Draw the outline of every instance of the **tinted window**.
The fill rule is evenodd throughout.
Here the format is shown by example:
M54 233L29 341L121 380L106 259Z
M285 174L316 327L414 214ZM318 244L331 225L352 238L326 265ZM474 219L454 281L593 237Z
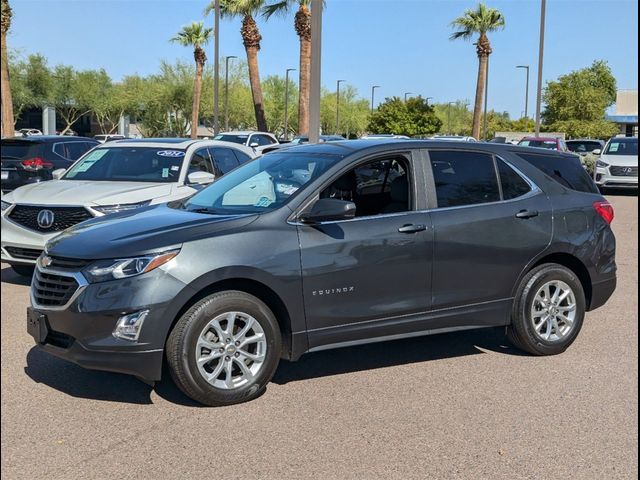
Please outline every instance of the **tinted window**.
M68 146L64 143L55 143L52 148L53 152L59 156L66 159L69 159L69 155L67 147Z
M525 139L520 141L518 145L525 146L557 150L558 146L557 141L552 139L546 140L529 140Z
M10 158L21 159L19 160L34 158L42 155L41 152L41 144L29 141L13 140L9 140L3 139L1 143L1 152L2 158L12 159Z
M239 165L238 161L236 157L231 149L223 148L214 148L210 151L212 151L214 161L221 173L225 174L237 167Z
M197 151L193 154L190 162L188 174L189 173L201 171L213 174L215 174L210 159L207 149L202 149Z
M492 155L474 152L452 151L429 151L430 159L433 171L439 208L478 204L499 201L500 197L497 175Z
M578 153L584 153L591 152L595 149L599 149L603 147L599 142L581 141L571 141L567 142L567 146L570 151Z
M516 198L529 193L531 189L528 183L514 170L502 160L498 159L497 161L504 201Z
M638 155L638 143L637 138L633 139L627 139L625 138L617 139L613 138L615 139L611 139L604 152L604 154L609 155Z
M83 142L72 142L67 144L67 155L70 160L76 160L79 158L91 148L94 145Z
M272 138L266 135L253 135L251 138L251 144L256 143L260 146L264 146L272 144L276 143L275 142Z
M223 134L219 134L214 137L214 140L224 141L241 144L246 144L246 143L248 139L248 135L239 135Z
M517 155L542 171L564 186L577 191L592 193L598 193L597 188L577 157L573 156L560 156L532 154L517 152Z
M233 152L237 159L240 164L244 163L251 160L252 158L248 155L238 150L234 150Z

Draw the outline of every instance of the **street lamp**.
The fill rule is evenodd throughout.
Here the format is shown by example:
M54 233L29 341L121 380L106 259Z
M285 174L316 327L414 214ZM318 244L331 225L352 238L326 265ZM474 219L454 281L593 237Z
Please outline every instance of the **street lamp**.
M413 93L411 92L405 92L404 95L404 99L405 103L406 103L408 95L413 95Z
M448 111L447 115L448 119L448 134L451 135L451 106L452 104L456 104L456 102L448 102Z
M214 37L215 41L214 50L214 134L217 135L220 129L219 114L219 49L220 13L220 0L214 0ZM196 125L191 127L197 130L198 126Z
M375 89L380 88L380 86L378 85L373 85L371 89L371 111L373 114L374 108L374 99Z
M527 118L528 116L528 108L529 86L529 65L519 65L515 67L518 68L526 69L526 77L525 98L525 104L524 117Z
M290 69L286 69L285 78L285 95L284 118L284 140L288 142L288 105L289 99L288 95L289 79L289 72L295 71L297 70L293 68L288 68Z
M319 141L320 129L320 111L321 89L321 70L322 28L323 6L324 0L311 0L311 55L310 78L309 111L309 143L316 143Z
M228 111L229 103L228 105L229 97L229 89L228 91L229 83L229 60L238 58L235 56L227 56L225 59L225 102L224 106L225 126L225 131L229 132L229 109Z
M336 134L339 134L339 111L340 91L340 84L346 80L337 80L336 99Z
M541 108L542 84L543 56L544 48L545 19L546 7L546 0L541 0L540 34L539 43L538 73L537 84L536 116L535 125L535 135L539 136L540 132L541 116L540 118Z

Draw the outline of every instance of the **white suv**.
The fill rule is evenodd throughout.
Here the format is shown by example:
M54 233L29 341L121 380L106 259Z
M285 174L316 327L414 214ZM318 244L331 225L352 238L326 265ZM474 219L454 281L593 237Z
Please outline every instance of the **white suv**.
M601 154L596 163L596 182L600 188L638 188L638 137L614 137L609 140L602 151L594 150L593 154Z
M9 264L20 275L30 275L36 260L44 248L45 243L61 231L85 220L107 214L185 198L239 165L257 157L251 148L226 142L178 139L145 139L108 142L91 150L66 170L53 171L54 180L23 186L2 197L1 208L1 261Z
M230 132L223 132L215 136L213 140L230 142L240 144L252 148L259 153L266 153L269 151L279 148L279 142L275 136L267 132L251 131L232 131Z

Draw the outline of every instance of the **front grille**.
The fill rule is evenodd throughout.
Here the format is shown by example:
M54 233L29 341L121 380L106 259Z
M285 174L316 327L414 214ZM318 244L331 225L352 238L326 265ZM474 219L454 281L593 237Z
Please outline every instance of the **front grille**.
M638 177L638 167L611 166L610 169L611 175L615 176L632 177Z
M17 247L5 247L5 249L13 258L20 259L31 260L35 260L39 257L43 250L32 249Z
M75 279L71 277L48 273L43 272L36 268L31 287L33 296L37 304L44 307L64 306L69 301L79 287Z
M51 262L47 268L54 269L58 269L74 271L79 271L92 262L90 260L56 257L50 256Z
M93 217L84 207L56 207L38 206L16 205L12 210L8 216L12 221L32 230L43 232L54 232L63 230ZM53 213L53 219L50 226L42 226L38 221L38 215L42 210L47 210Z

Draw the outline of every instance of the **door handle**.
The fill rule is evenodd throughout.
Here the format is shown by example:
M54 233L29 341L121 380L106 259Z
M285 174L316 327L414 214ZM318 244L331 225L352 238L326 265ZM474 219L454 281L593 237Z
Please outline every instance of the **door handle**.
M425 231L427 227L423 224L408 224L406 225L401 226L403 227L398 228L398 232L401 233L415 233L423 231Z
M516 214L516 218L522 219L526 219L538 216L539 212L536 210L522 210Z

